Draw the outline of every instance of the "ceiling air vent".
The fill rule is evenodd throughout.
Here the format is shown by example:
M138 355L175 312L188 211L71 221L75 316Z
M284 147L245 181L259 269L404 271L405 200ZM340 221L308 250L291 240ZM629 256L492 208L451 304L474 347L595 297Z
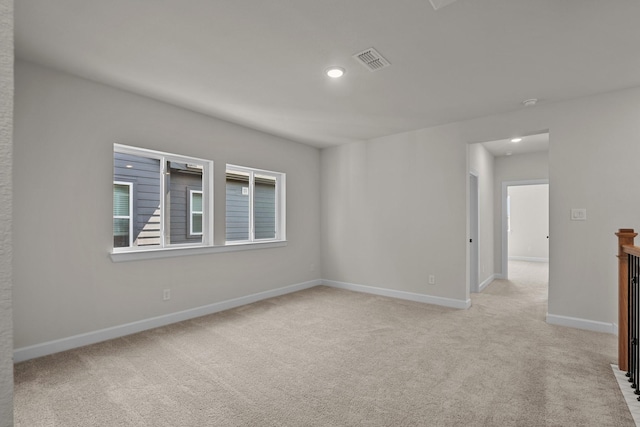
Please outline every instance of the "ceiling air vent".
M387 60L374 49L374 48L370 48L356 54L352 56L361 63L368 69L371 71L376 71L391 65L388 60Z

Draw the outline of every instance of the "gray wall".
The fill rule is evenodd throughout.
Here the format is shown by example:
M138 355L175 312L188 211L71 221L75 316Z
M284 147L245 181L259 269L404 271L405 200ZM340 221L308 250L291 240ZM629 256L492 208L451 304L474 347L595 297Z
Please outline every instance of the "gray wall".
M320 154L318 149L249 129L59 72L18 61L16 69L14 185L16 210L14 252L14 291L15 347L19 348L211 304L320 278L319 166ZM216 244L225 244L225 163L283 172L287 174L287 247L115 263L108 257L112 246L113 142L214 160L214 228ZM162 301L164 288L171 288L171 300Z
M13 70L13 0L0 0L0 427L13 426L13 347L12 316L12 144L14 81Z
M617 321L617 297L616 242L614 232L620 227L640 228L640 199L629 194L640 155L638 128L640 121L640 88L628 90L526 109L382 138L367 144L358 143L322 150L323 243L322 248L323 276L328 279L463 299L468 286L464 276L467 229L466 143L503 139L511 135L550 132L549 169L550 193L550 252L549 315L563 316L611 325ZM571 207L587 209L588 220L583 222L568 221ZM425 274L437 274L438 284L434 287L425 286ZM411 184L398 187L394 184L402 179Z
M326 149L322 150L322 246L323 278L336 281L390 289L464 301L469 297L465 274L466 229L467 145L461 141L452 126L439 127ZM428 285L428 275L435 275L436 285Z

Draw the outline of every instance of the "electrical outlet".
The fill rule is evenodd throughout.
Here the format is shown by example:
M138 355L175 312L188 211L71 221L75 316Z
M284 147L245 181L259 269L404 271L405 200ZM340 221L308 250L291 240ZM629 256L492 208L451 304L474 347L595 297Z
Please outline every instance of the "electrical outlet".
M171 296L171 294L170 289L164 289L163 292L163 300L166 301L170 300Z
M429 275L428 278L428 284L431 285L435 285L436 283L435 275Z
M316 268L315 263L311 263L309 268L310 272L314 272Z

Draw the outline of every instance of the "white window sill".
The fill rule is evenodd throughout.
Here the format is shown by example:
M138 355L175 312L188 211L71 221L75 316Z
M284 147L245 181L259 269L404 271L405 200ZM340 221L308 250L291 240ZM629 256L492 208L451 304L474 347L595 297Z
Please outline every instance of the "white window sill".
M219 253L241 251L281 247L287 246L287 241L268 241L266 242L234 243L221 246L199 246L146 249L131 251L111 252L110 257L113 262L121 262L165 258L181 256L199 255L215 253Z

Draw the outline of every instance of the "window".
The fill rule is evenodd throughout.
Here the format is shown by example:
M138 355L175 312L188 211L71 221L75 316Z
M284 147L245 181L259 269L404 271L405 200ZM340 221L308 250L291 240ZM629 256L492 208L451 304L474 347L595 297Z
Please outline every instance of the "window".
M285 240L285 174L280 173L231 165L227 165L226 172L226 243L238 243L280 240Z
M195 236L202 235L202 222L203 214L202 195L202 191L198 190L189 189L189 236Z
M213 244L213 199L212 194L213 184L213 162L185 156L114 144L114 223L113 227L114 243L114 251L133 251L145 249L159 249L184 246L209 246Z
M113 185L113 244L114 248L121 247L127 247L131 246L132 240L132 189L133 187L131 183L115 181Z

